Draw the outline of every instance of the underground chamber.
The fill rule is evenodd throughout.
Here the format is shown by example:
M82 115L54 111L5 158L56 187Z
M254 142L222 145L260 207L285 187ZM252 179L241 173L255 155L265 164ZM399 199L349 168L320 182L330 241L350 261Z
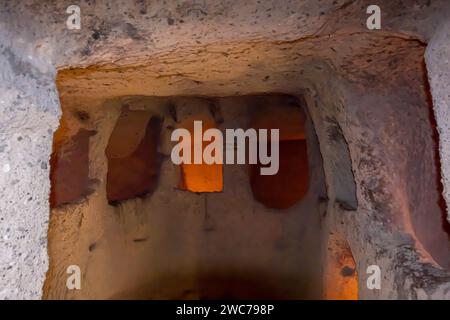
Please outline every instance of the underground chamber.
M322 294L320 220L326 195L321 157L316 134L303 99L288 95L273 94L229 97L158 97L132 96L109 99L99 108L64 106L60 127L55 133L51 163L51 218L49 230L49 247L50 265L45 286L46 298L67 298L72 293L66 290L66 268L69 261L80 267L83 275L83 293L74 298L164 299L267 298L272 299L295 298L320 298ZM261 175L261 169L268 166L258 160L237 164L238 151L235 145L236 163L194 164L174 164L170 156L176 142L171 140L172 131L181 128L194 135L194 123L202 122L203 132L212 127L223 133L228 129L254 129L256 134L245 137L244 152L249 158L250 149L258 146L260 130L279 129L279 161L276 175ZM224 155L230 152L230 140L223 138ZM200 148L206 148L208 143L204 141Z
M145 95L137 82L135 94L105 85L105 94L87 96L78 94L85 89L101 93L104 88L92 88L100 78L93 69L90 81L84 72L69 69L58 76L62 114L58 130L54 134L50 170L51 192L49 197L51 210L48 237L49 266L44 287L44 297L48 299L259 299L357 299L367 295L367 268L374 265L385 271L389 267L380 262L388 247L398 254L385 259L395 264L406 261L405 248L437 270L446 270L449 266L448 226L445 220L440 188L439 163L436 156L436 131L426 92L411 97L413 107L407 110L391 108L396 96L376 109L359 110L352 121L341 119L356 111L344 106L338 91L297 90L298 94L264 91L260 94L236 92L227 94L213 89L186 94ZM183 150L193 162L176 164L171 154L180 142L172 139L174 132L183 132L183 137L194 143L199 122L201 136L210 130L220 134L219 148L223 153L223 163L194 163L196 150L203 154L207 149L214 158L219 150L210 148L217 138L202 139ZM261 130L269 132L279 128L277 173L272 175L260 174L271 165L251 158L249 152L253 147L259 156L260 141L267 141L268 157L274 144L270 135L260 136ZM254 135L248 134L240 146L245 152L239 161L239 143L227 139L228 129L254 130ZM68 266L78 266L81 276L81 290L67 290ZM354 96L358 103L377 103L377 96ZM394 280L393 272L382 277L384 283ZM228 153L234 153L234 162L225 161ZM326 66L310 66L317 71L323 72ZM380 251L366 249L368 242ZM361 243L362 234L370 240Z
M214 299L218 298L317 299L450 299L450 257L449 64L449 4L444 1L384 1L370 5L364 1L331 0L321 1L259 1L230 6L230 1L121 1L121 11L109 2L91 1L71 5L58 1L39 3L27 1L3 1L1 15L0 86L2 115L0 129L0 299ZM241 144L227 139L227 129L246 137Z

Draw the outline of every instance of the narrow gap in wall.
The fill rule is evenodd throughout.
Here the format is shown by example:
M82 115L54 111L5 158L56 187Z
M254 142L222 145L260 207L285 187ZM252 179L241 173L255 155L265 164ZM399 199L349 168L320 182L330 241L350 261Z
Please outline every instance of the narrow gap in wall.
M209 164L204 162L204 158L201 164L196 164L194 157L195 157L196 139L194 129L194 122L201 121L201 134L210 129L217 129L213 118L209 115L194 115L186 119L185 119L178 124L177 128L186 129L189 133L189 138L187 137L190 147L190 151L189 164L184 163L180 166L181 176L179 188L183 190L194 192L219 192L223 190L223 168L222 163L213 163ZM215 139L211 137L211 141L202 141L200 148L201 154L208 153L215 157L218 150L208 151L210 145L212 146L218 142L220 146L220 141L215 141ZM180 156L184 156L183 151ZM181 141L183 144L185 141Z
M436 171L436 183L440 194L438 202L441 209L442 217L442 224L443 228L448 235L450 242L450 224L447 218L447 206L444 199L443 195L442 172L441 160L439 150L439 133L437 128L437 124L434 112L433 101L430 85L428 79L428 75L426 65L427 64L423 63L424 75L425 92L429 109L429 116L432 129L432 134L434 146L435 153L434 155Z
M113 204L137 197L144 197L149 195L157 188L161 161L161 156L158 152L158 148L162 119L146 111L134 111L124 108L114 128L105 151L108 161L107 185L106 186L108 203Z
M309 169L306 138L305 127L305 116L304 112L296 101L292 102L291 97L286 97L284 101L277 107L260 107L258 111L254 115L251 121L250 127L258 130L263 129L268 130L268 150L271 150L271 130L275 129L279 130L279 157L278 172L273 175L262 175L261 168L268 167L260 162L250 166L250 181L253 194L256 200L262 203L269 208L286 209L293 206L304 197L308 190L309 180Z
M89 142L91 137L96 134L96 130L90 130L83 127L84 123L89 120L89 114L82 110L76 110L70 113L67 109L62 115L59 127L54 135L53 144L53 148L50 161L51 168L50 173L51 189L49 199L50 207L54 208L65 204L83 201L85 197L92 193L97 180L89 178Z
M428 79L428 73L425 61L422 61L423 91L426 98L428 117L430 125L432 140L434 166L435 184L437 189L436 200L438 207L438 212L423 212L422 216L413 217L413 223L416 235L421 243L441 267L445 269L450 269L450 224L447 218L447 207L443 195L442 173L441 160L439 150L439 135L434 111L433 102L430 85ZM437 214L440 216L430 216L430 214Z
M352 164L348 145L341 128L337 120L332 118L326 118L327 132L327 142L331 150L330 154L334 154L332 158L328 159L331 164L332 176L330 177L332 181L328 182L333 184L333 188L335 195L335 201L343 210L354 211L358 209L358 202L356 194L356 184L352 168Z

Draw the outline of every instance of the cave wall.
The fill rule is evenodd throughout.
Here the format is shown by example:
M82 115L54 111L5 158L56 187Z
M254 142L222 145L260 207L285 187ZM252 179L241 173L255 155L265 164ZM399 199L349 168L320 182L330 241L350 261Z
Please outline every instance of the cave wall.
M326 223L330 231L338 228L345 234L357 263L361 298L448 298L449 275L437 265L416 239L412 220L435 205L417 194L426 194L435 179L431 150L414 150L414 146L402 146L398 139L386 147L387 132L404 132L410 141L418 141L423 146L431 146L431 137L422 134L422 126L417 132L397 120L408 120L408 111L418 110L409 99L397 101L426 83L419 81L417 66L429 41L426 57L440 137L440 157L443 169L444 190L448 190L447 172L445 108L448 104L446 64L448 38L445 24L440 25L449 12L446 1L378 1L383 11L383 30L368 31L365 27L367 1L283 1L263 1L232 5L228 2L212 1L201 5L185 0L181 5L165 4L161 1L82 3L83 20L80 32L65 29L65 2L31 1L2 2L0 13L1 110L3 115L0 136L1 184L5 201L1 202L0 229L2 233L0 267L4 276L0 278L0 298L40 298L48 261L46 240L49 210L46 198L49 190L48 161L51 151L52 132L56 129L60 110L54 79L57 70L71 67L88 68L75 70L78 76L67 82L64 90L75 96L97 96L100 100L112 95L179 95L187 94L232 95L274 91L295 94L309 94L311 113L324 159L329 157L324 113L331 113L332 125L338 123L349 149L352 171L355 178L358 209L354 212L335 204L337 191L333 190L332 163L324 162L329 200ZM382 291L365 288L365 267L375 261L384 271ZM396 171L396 148L425 160L421 168L413 168L402 160L402 170ZM392 109L404 104L405 114L388 126L396 115ZM374 116L374 123L384 124L384 133L363 119ZM423 187L405 176L426 177ZM361 109L361 97L374 111L370 113ZM121 70L121 76L114 78L114 71ZM331 104L320 100L336 101Z
M323 156L326 182L334 181L328 176L336 174L333 168L333 149L329 134L331 128L335 128L335 120L339 123L346 140L352 161L351 170L355 180L358 203L358 210L350 210L336 201L330 201L327 212L328 219L324 223L329 235L325 233L324 250L325 259L333 259L336 234L344 235L357 264L359 292L359 297L363 299L411 299L444 298L448 285L448 273L442 270L448 262L448 245L447 234L441 229L443 216L439 207L439 196L436 179L435 156L432 149L422 144L433 144L429 122L420 119L420 115L425 119L429 110L424 93L410 91L409 87L395 87L392 94L384 88L375 92L375 86L371 86L372 93L368 94L366 88L352 85L332 87L331 83L325 81L323 86L317 87L308 102L316 126ZM366 269L372 265L379 266L383 274L381 290L369 290L366 284L368 276ZM335 185L327 183L327 195L333 200ZM423 219L434 220L434 224L422 225ZM330 98L329 87L340 99ZM436 239L421 238L420 231ZM410 164L409 160L418 158L420 153L421 161ZM407 121L416 122L412 127L402 125ZM345 101L345 109L340 109L341 101ZM414 115L415 121L403 119ZM399 135L398 140L392 137Z
M52 145L53 131L58 127L59 109L58 96L56 92L53 73L40 69L33 64L21 61L8 47L7 43L1 41L0 67L0 108L2 116L0 118L0 190L1 194L0 209L0 299L10 298L39 298L42 294L42 285L48 265L47 249L48 211L48 196L50 188L49 173L49 151Z
M105 101L99 106L88 99L84 101L66 95L62 105L67 126L97 131L90 141L91 177L99 181L94 193L80 203L69 204L53 209L50 216L49 239L50 266L45 285L44 297L50 299L161 298L218 298L222 297L249 298L322 298L320 241L321 235L320 225L323 212L324 182L319 149L313 127L307 123L308 151L311 165L309 189L305 197L291 208L282 210L270 209L255 201L251 190L247 165L223 165L224 190L217 193L195 193L179 189L180 167L171 163L170 154L173 145L168 138L176 123L169 113L175 111L178 122L210 112L208 106L210 100L184 97L170 99L172 108L167 111L167 99L140 97L126 97ZM133 110L149 110L164 119L159 150L164 156L157 188L151 195L124 201L114 206L108 205L106 198L106 181L108 165L104 151L117 119L124 105ZM223 121L217 128L247 128L259 107L251 97L216 98L216 105ZM69 291L66 287L66 267L72 263L80 266L83 277L82 290ZM83 105L91 120L80 125L72 122L79 122L73 115ZM267 105L278 102L269 97L259 102Z
M449 178L450 172L449 163L449 136L450 132L449 123L449 93L450 74L449 65L450 50L449 41L450 37L449 28L449 22L444 20L431 39L425 55L434 107L434 111L439 133L439 147L440 161L442 168L442 182L444 189L443 193L447 204L447 210L449 213L450 199L450 185ZM450 212L447 218L450 222Z

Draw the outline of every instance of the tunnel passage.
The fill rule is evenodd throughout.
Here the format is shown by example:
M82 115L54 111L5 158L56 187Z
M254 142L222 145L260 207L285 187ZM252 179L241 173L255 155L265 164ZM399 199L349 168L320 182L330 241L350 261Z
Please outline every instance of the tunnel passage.
M85 297L154 299L159 298L320 298L322 290L320 268L320 225L319 202L323 198L324 186L321 159L314 131L311 125L307 130L304 107L293 96L269 95L214 98L192 97L146 97L142 96L114 98L94 107L85 107L88 121L80 121L74 114L79 107L63 103L63 122L68 123L67 140L73 139L81 129L98 132L84 144L84 158L89 160L88 170L71 173L79 177L98 180L94 191L75 201L58 205L52 210L49 234L50 268L46 278L45 294L47 298L81 298ZM215 128L223 132L228 128L259 129L273 129L281 127L280 177L274 176L268 181L255 170L260 164L187 165L175 165L169 156L175 143L169 139L176 128L184 128L191 132L193 120L204 120L204 130ZM65 290L64 268L68 258L81 268L85 276L85 291L74 292ZM283 194L283 184L290 184L293 190ZM61 168L56 166L51 168L56 176Z

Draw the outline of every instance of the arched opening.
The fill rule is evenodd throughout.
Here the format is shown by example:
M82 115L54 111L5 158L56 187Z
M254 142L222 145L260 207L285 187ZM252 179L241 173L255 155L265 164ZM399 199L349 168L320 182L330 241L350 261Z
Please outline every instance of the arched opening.
M294 205L304 197L308 189L309 179L309 169L305 128L305 116L301 107L290 99L286 101L279 100L282 105L261 107L261 111L256 113L249 126L258 130L262 129L269 130L275 129L279 130L279 171L274 175L261 175L261 168L265 166L261 162L250 166L250 181L254 198L269 208L286 209ZM269 139L269 147L271 142Z
M157 186L161 160L161 156L158 152L158 148L161 125L161 119L145 111L132 111L125 108L121 112L119 117L112 132L107 146L105 152L108 162L108 168L106 188L106 192L108 203L112 204L122 201L139 197L143 197L152 193Z
M207 146L214 143L214 138L211 138L212 141L203 141L204 133L208 130L216 127L214 122L211 116L202 115L204 116L193 116L190 118L185 119L178 124L177 128L181 128L185 129L189 132L189 136L186 136L187 141L180 141L180 143L186 143L190 149L190 156L189 163L185 163L181 164L181 179L179 187L184 190L187 190L193 192L220 192L223 188L223 181L222 164L221 162L209 164L205 162L203 155ZM195 153L201 153L201 163L195 164ZM223 145L220 145L221 150L216 150L212 152L214 157L215 156L214 152L223 153ZM195 122L200 123L196 133L195 127ZM201 145L198 151L196 149L196 142Z

